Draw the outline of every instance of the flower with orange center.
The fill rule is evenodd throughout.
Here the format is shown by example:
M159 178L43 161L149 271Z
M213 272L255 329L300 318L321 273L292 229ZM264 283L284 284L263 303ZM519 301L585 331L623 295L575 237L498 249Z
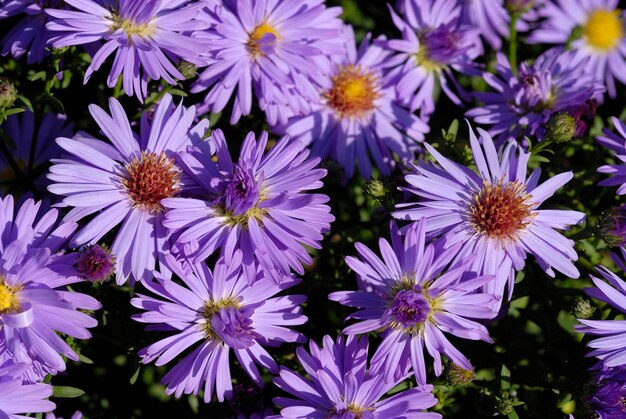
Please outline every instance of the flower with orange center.
M405 220L417 220L426 219L429 239L441 239L447 248L455 244L462 245L455 256L457 261L469 256L476 256L468 270L481 275L493 275L496 279L481 286L484 292L498 296L502 302L505 297L511 298L515 281L515 272L523 270L528 254L532 254L541 268L553 278L556 270L571 278L577 278L579 273L573 262L577 260L574 242L558 232L583 221L585 214L572 210L541 209L541 205L574 176L569 172L554 175L544 183L539 183L540 170L536 169L528 176L527 169L530 153L525 152L515 141L498 150L488 132L478 129L483 141L478 140L470 126L470 144L477 173L446 158L429 145L424 145L438 164L422 163L414 167L414 171L405 177L409 187L403 188L421 198L416 202L399 204L393 216Z
M134 133L124 109L116 99L110 99L111 114L95 105L90 106L90 112L110 143L98 142L95 138L86 143L79 139L57 138L57 144L70 155L67 159L53 161L48 178L54 182L49 188L51 192L64 196L64 202L74 208L77 221L88 214L96 215L73 236L70 246L75 247L94 244L110 231L120 225L111 245L111 252L114 256L116 282L121 285L129 279L137 281L151 275L153 270L162 267L171 245L169 230L161 224L165 211L161 201L189 190L193 181L186 177L182 179L182 169L178 167L179 154L206 138L209 123L206 119L194 124L195 109L173 104L171 94L163 96L150 117L144 112L138 133ZM83 276L88 278L92 272L99 271L101 262L108 267L113 259L99 256L96 260L82 260ZM107 276L96 276L103 279Z
M487 180L481 190L474 195L468 212L470 224L474 227L477 233L493 238L504 240L514 240L519 232L527 225L532 215L532 209L531 196L525 192L525 187L519 181L505 182L502 178L497 184L493 185Z
M163 212L164 208L161 204L162 199L173 197L180 189L179 183L180 179L180 173L174 164L174 159L169 157L163 152L158 154L153 152L143 152L140 157L133 158L125 167L126 172L122 180L122 183L128 194L134 206L139 207L152 213Z
M375 107L375 102L379 97L379 83L377 78L371 73L358 66L350 65L341 66L338 72L332 79L332 88L322 95L329 105L342 118L355 118L363 116L370 113Z

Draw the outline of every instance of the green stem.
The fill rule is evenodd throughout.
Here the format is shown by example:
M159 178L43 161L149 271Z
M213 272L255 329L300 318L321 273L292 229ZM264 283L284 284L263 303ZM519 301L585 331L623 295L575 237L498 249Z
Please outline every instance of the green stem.
M121 93L122 81L122 75L120 75L116 84L114 88L113 95L113 97L117 99L119 97Z
M139 119L145 110L150 109L153 105L157 103L162 99L164 95L168 93L176 85L172 85L166 82L165 81L163 86L162 84L162 88L154 98L146 101L145 103L144 110L141 111L134 116L134 119Z

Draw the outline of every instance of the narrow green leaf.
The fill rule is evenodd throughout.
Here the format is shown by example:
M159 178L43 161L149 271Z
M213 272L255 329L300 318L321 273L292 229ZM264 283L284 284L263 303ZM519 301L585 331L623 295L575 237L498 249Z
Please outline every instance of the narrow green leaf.
M53 392L52 397L61 398L74 398L82 396L85 392L78 388L67 386L53 386Z

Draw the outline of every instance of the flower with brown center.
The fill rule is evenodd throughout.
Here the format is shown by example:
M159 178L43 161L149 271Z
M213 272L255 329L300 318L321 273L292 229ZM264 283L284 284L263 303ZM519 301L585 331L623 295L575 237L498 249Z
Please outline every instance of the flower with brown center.
M336 75L332 79L332 88L322 95L329 105L342 118L346 117L351 118L360 117L365 115L372 111L375 107L375 101L380 97L379 90L379 81L373 74L363 69L359 66L351 65L346 65L341 67Z
M483 188L473 196L469 211L469 222L475 229L477 233L486 235L491 238L506 240L514 240L519 232L524 229L532 215L532 204L530 200L531 196L525 192L525 187L518 181L506 182L502 179L493 186L489 181L485 181Z
M162 212L164 209L161 203L162 199L173 197L180 189L180 173L174 163L174 159L167 156L165 153L144 152L138 157L134 157L125 167L125 173L122 180L122 184L127 192L134 206L139 207L152 213Z

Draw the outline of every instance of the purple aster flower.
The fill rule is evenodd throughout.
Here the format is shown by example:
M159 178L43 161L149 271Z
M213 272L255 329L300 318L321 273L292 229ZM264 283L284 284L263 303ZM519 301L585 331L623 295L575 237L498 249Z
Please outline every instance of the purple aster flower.
M36 118L34 114L27 110L21 114L10 116L0 127L0 131L12 140L12 144L6 141L0 148L0 192L13 194L28 191L43 193L48 183L47 179L43 175L47 170L50 160L58 156L61 150L54 140L60 136L71 136L73 132L73 124L68 123L65 115L50 113L46 113L40 118Z
M46 28L55 34L50 41L57 48L68 46L89 44L98 41L104 42L93 57L92 62L85 74L85 84L94 72L98 70L107 58L116 51L115 58L106 83L113 88L122 74L122 85L127 95L136 95L141 102L147 95L147 81L162 79L171 84L176 84L176 80L185 78L175 66L179 60L193 61L208 47L187 33L204 29L206 24L196 18L204 4L192 3L188 0L165 1L161 0L119 0L111 3L112 8L108 9L94 0L68 0L64 2L79 10L45 9L52 18Z
M582 325L575 327L578 332L599 337L590 341L587 345L593 349L588 355L596 357L601 360L606 367L616 367L626 364L626 348L622 342L626 337L626 320L594 320L578 319ZM607 303L621 312L626 314L626 283L615 274L603 266L598 266L597 270L605 281L595 276L590 276L596 288L585 288L585 292L591 297ZM613 253L612 258L622 270L626 269L623 262ZM626 257L626 250L621 249L622 257Z
M478 129L483 144L478 141L470 125L470 143L478 174L446 158L430 146L425 146L439 164L421 163L405 179L409 185L405 190L422 198L417 202L399 204L394 215L398 219L411 220L427 219L426 229L429 237L444 236L448 243L462 242L458 258L463 258L472 254L476 255L470 269L482 275L495 275L496 279L484 287L485 291L502 297L508 282L509 299L513 290L515 271L523 269L527 253L532 253L542 269L551 276L555 276L553 268L572 278L577 278L580 274L571 261L577 260L577 255L573 247L574 242L555 231L582 222L585 214L575 211L538 209L540 205L573 177L572 171L556 175L543 183L538 184L541 171L538 167L527 177L527 165L531 154L525 152L513 141L498 153L490 136L484 130Z
M590 59L587 63L588 71L595 75L598 81L603 82L606 86L610 97L616 97L615 78L626 84L626 47L625 16L623 11L618 6L619 0L556 0L545 4L539 11L539 15L545 19L535 31L528 37L528 42L555 44L564 46L571 41L570 47L580 55Z
M430 391L421 391L415 388L405 390L387 398L383 398L385 394L402 381L407 376L397 379L385 371L368 369L368 344L367 337L358 338L353 336L345 337L340 336L335 343L329 336L325 336L321 348L312 340L309 345L310 353L301 347L297 349L296 353L304 371L308 374L308 378L282 366L279 377L274 378L275 385L296 398L279 397L274 399L275 403L284 407L281 411L281 417L285 418L346 419L366 418L370 419L387 418L403 418L430 419L441 418L441 414L424 412L424 410L435 405L437 400Z
M186 108L181 104L175 108L170 95L165 95L157 107L149 122L148 112L142 115L140 135L134 134L123 108L117 100L110 98L111 117L97 105L90 105L90 112L111 144L100 141L84 133L71 138L57 138L57 144L71 155L67 158L54 160L48 178L54 182L48 189L53 193L64 196L63 203L76 208L67 216L72 220L78 220L92 214L96 214L72 239L71 245L75 247L85 244L95 244L118 224L123 223L112 243L111 250L116 258L116 280L121 286L132 273L132 280L140 280L154 269L157 260L162 261L163 255L169 251L169 235L161 223L165 209L160 200L174 196L186 188L190 182L183 175L177 165L177 153L191 145L200 142L208 129L208 121L204 120L194 126L195 107ZM160 270L165 271L164 265L160 263Z
M319 76L319 59L324 60L327 55L345 54L341 35L342 22L337 18L342 9L335 7L327 9L322 0L302 0L295 2L273 0L263 1L241 0L227 0L206 9L206 18L213 26L204 34L212 48L207 57L208 65L192 88L193 93L209 90L202 111L221 112L234 95L231 123L236 123L242 115L248 115L251 111L253 89L270 125L286 121L287 116L297 114L310 108L307 102L316 99L314 85Z
M0 42L1 52L3 56L10 54L15 58L19 58L26 54L28 64L38 63L50 53L46 49L48 41L51 35L46 28L48 17L43 10L48 7L62 7L65 1L61 0L9 0L6 4L0 5L0 20L7 17L22 13L27 14L24 18L15 24Z
M501 143L507 139L521 139L525 136L535 137L540 140L545 138L545 126L552 114L559 112L578 113L581 107L590 106L595 98L602 94L604 87L595 78L593 74L580 71L585 68L588 57L582 57L571 51L563 51L554 48L541 55L531 64L525 62L520 65L517 75L513 73L507 58L502 54L498 54L496 68L497 76L490 73L484 73L483 78L496 92L475 93L476 98L485 103L483 106L469 110L465 115L473 118L477 123L490 125L489 133Z
M457 0L461 3L463 8L462 17L463 22L470 26L475 27L480 29L480 33L491 46L496 50L502 49L502 38L508 36L510 31L510 17L504 5L504 0L472 0L468 1L462 0Z
M530 28L529 23L538 19L537 9L543 4L543 1L537 0L458 0L462 5L463 9L462 16L462 21L469 26L481 29L480 33L487 42L496 50L502 50L502 38L508 38L510 34L510 30L511 14L515 13L520 14L516 23L516 30L522 32L528 31Z
M598 168L598 172L613 175L613 176L598 183L601 186L620 186L617 190L617 195L622 195L626 194L626 163L626 135L626 124L622 123L618 118L612 117L613 124L617 133L615 133L608 129L603 130L603 136L597 137L598 142L612 151L615 156L622 164L618 164L604 165Z
M306 298L300 295L274 297L277 293L299 282L295 277L284 278L280 285L260 272L252 285L243 276L241 251L236 251L232 257L230 264L226 264L224 258L220 258L212 273L204 263L196 265L169 263L182 282L181 286L155 272L155 281L143 281L144 286L160 298L139 294L130 301L136 307L147 311L134 317L137 321L156 324L157 330L170 331L171 335L139 351L143 363L155 361L156 366L165 365L188 348L193 350L167 373L162 381L166 387L166 393L179 397L183 394L196 394L204 388L204 399L208 404L215 390L219 402L232 396L229 356L232 348L240 364L257 385L262 386L263 382L256 364L267 368L274 374L278 373L278 366L263 346L276 346L283 342L303 342L306 337L286 327L305 323L307 318L301 314L301 305Z
M353 176L355 164L357 159L361 175L368 179L372 174L372 161L384 175L388 175L395 166L394 153L403 161L411 161L420 149L419 144L429 130L427 123L415 115L399 102L392 81L384 78L383 67L391 57L392 52L377 45L371 45L369 35L357 50L352 27L345 27L345 37L349 40L347 55L334 59L322 81L316 105L310 113L292 118L277 130L300 139L311 146L313 155L336 160L343 167L345 181Z
M41 378L47 374L65 370L65 362L62 355L78 362L78 355L56 332L84 340L92 337L86 329L97 326L97 321L78 309L95 310L101 307L95 299L83 294L65 291L64 286L80 281L72 264L75 254L62 254L58 250L67 240L77 225L68 222L56 227L57 210L51 210L40 215L41 203L28 198L14 214L14 198L10 195L0 200L0 213L2 217L0 225L0 352L7 352L13 360L31 365L36 375Z
M587 402L600 419L617 419L626 417L626 367L622 366L611 368L600 366L595 379L594 388L594 393Z
M418 223L413 223L407 230L403 241L395 223L391 223L391 245L381 237L379 243L382 260L360 242L355 245L362 260L351 257L346 257L346 264L358 274L360 291L341 291L330 294L329 298L344 305L361 309L350 316L361 321L344 329L344 333L355 334L384 330L384 339L371 362L380 364L384 371L395 371L395 377L400 378L406 369L412 365L417 382L422 388L427 383L424 347L434 359L434 367L437 377L442 373L441 353L463 369L473 370L469 360L445 337L444 332L463 338L491 342L487 329L469 318L490 319L496 316L500 297L478 291L484 284L493 281L493 276L478 277L468 271L475 257L471 256L449 266L461 247L461 242L445 249L441 242L425 245L427 222L423 219Z
M256 277L256 266L260 265L272 276L278 280L292 269L300 274L304 273L302 263L311 264L312 260L304 246L319 248L323 233L329 231L329 225L334 219L326 203L329 199L326 195L307 193L322 186L321 179L327 174L325 169L316 169L320 159L308 159L309 152L301 142L284 137L265 155L268 137L264 131L257 142L253 132L247 135L242 146L238 163L231 160L223 133L219 130L214 130L211 143L205 143L180 154L183 170L204 189L192 198L175 198L165 199L161 202L167 210L163 225L177 234L177 243L185 248L185 253L199 263L221 247L228 264L235 250L240 249L243 253L243 265L250 282Z
M0 365L0 416L9 419L21 419L27 417L23 415L48 412L55 409L55 404L47 399L52 395L53 389L51 385L39 383L30 383L19 378L28 367L26 363L17 363L10 362Z
M98 245L88 245L80 249L76 258L75 265L79 277L87 281L94 283L107 281L114 273L115 267L115 259L109 250L105 247Z
M408 104L413 111L420 109L423 115L432 113L435 107L434 91L437 80L448 97L455 103L460 105L468 96L456 81L453 71L471 75L479 75L480 71L474 60L484 52L479 37L479 30L462 24L461 19L462 6L455 0L406 0L404 4L404 20L391 10L393 22L402 34L402 39L389 40L387 46L399 53L396 59L401 63L390 74L397 78L396 89L400 98ZM456 93L450 88L449 82L455 86Z

